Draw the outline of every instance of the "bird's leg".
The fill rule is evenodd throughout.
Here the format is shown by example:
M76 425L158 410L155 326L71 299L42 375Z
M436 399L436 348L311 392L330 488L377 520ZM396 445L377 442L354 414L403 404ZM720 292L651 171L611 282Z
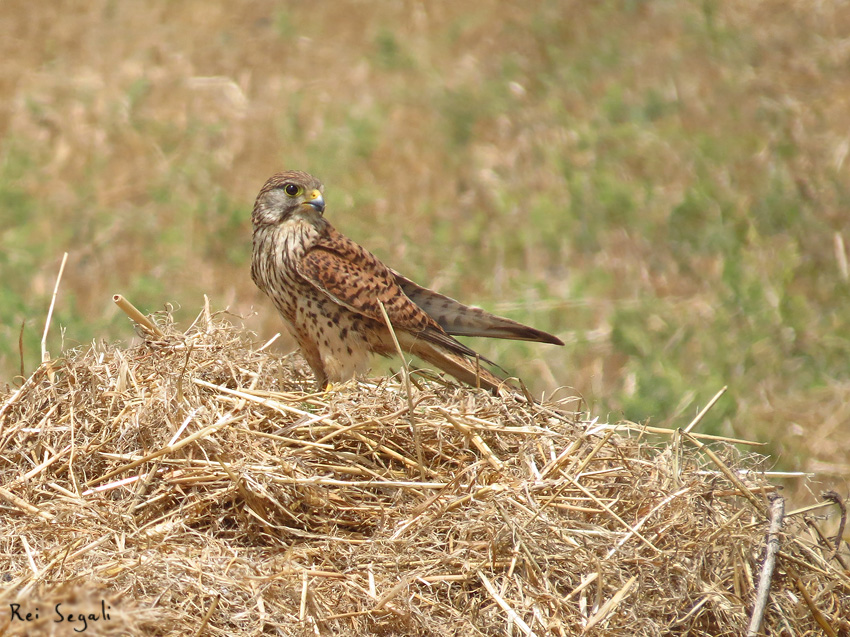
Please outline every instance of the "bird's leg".
M320 391L327 393L339 391L345 387L349 385L353 387L356 386L357 382L356 378L352 378L347 380L329 381L325 381L324 387L320 387Z

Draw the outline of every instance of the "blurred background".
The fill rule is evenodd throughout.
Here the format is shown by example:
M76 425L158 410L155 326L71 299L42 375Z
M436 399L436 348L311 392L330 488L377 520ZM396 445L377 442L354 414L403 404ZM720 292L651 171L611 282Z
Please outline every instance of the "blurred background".
M411 278L454 297L555 333L567 347L479 340L469 343L549 396L578 392L600 419L646 421L662 426L684 426L723 384L730 387L699 430L766 441L779 467L817 472L819 481L846 494L850 475L850 336L848 171L850 142L850 8L846 3L737 0L618 2L484 0L271 2L3 0L0 10L0 379L14 388L40 361L39 343L62 253L69 252L48 345L52 354L93 340L131 340L133 329L110 299L121 292L146 313L174 304L178 323L189 326L208 294L213 310L228 307L262 343L283 328L273 308L255 289L249 277L252 201L268 175L285 168L308 170L324 180L331 223Z

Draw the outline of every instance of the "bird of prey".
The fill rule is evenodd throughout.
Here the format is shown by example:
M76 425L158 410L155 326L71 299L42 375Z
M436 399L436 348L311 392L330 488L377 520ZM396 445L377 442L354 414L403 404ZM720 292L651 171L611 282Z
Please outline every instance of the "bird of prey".
M401 348L468 384L497 393L505 381L480 365L481 357L452 336L478 336L533 341L562 345L562 341L553 335L464 304L416 284L382 263L378 258L334 228L324 217L325 205L322 182L311 175L297 170L274 174L260 190L252 212L253 246L251 273L253 281L273 301L312 370L321 390L330 383L340 383L367 371L369 352L389 356L397 353L381 304L387 316Z

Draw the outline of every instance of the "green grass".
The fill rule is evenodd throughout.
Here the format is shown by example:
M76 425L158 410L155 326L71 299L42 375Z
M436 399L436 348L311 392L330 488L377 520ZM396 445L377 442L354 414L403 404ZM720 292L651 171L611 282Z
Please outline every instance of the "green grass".
M71 253L50 338L50 352L59 352L62 325L66 344L131 337L129 323L110 306L111 293L121 292L147 312L173 302L188 323L207 293L216 307L231 306L263 340L281 327L272 309L249 283L250 207L265 177L283 167L308 169L325 180L330 220L404 273L441 291L562 335L566 348L503 342L473 343L539 391L572 386L601 416L682 425L725 383L730 389L701 428L772 441L771 450L795 461L807 454L846 468L850 451L840 443L815 444L826 401L845 402L850 384L850 296L836 256L836 236L848 243L846 169L847 92L840 20L825 8L777 11L743 2L486 4L474 12L451 2L409 17L402 6L373 7L338 1L315 6L229 8L159 2L149 13L127 5L76 12L61 21L39 22L48 9L3 7L0 18L20 33L43 23L44 38L0 45L0 83L11 96L0 112L0 368L9 381L19 370L18 333L24 322L24 370L38 365L41 332L62 251ZM787 434L782 417L812 433L807 441Z

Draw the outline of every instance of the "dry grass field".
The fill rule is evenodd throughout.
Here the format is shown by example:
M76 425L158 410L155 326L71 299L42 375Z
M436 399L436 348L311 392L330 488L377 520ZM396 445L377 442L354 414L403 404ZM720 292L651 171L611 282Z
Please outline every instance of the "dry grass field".
M264 341L281 328L275 313L249 282L250 210L256 192L270 174L285 167L308 170L324 179L331 222L407 275L441 291L560 335L566 348L498 342L472 344L523 378L536 392L579 392L599 417L684 426L723 384L730 390L706 418L704 431L771 441L769 451L782 468L815 471L819 481L846 494L850 472L850 339L848 163L850 148L850 11L844 3L766 2L748 0L599 3L561 1L412 2L149 2L4 0L0 11L0 371L13 389L40 361L39 341L62 252L69 253L48 346L52 354L96 340L130 339L130 327L110 301L120 291L147 312L173 304L177 321L191 322L206 293L215 309L227 307Z

